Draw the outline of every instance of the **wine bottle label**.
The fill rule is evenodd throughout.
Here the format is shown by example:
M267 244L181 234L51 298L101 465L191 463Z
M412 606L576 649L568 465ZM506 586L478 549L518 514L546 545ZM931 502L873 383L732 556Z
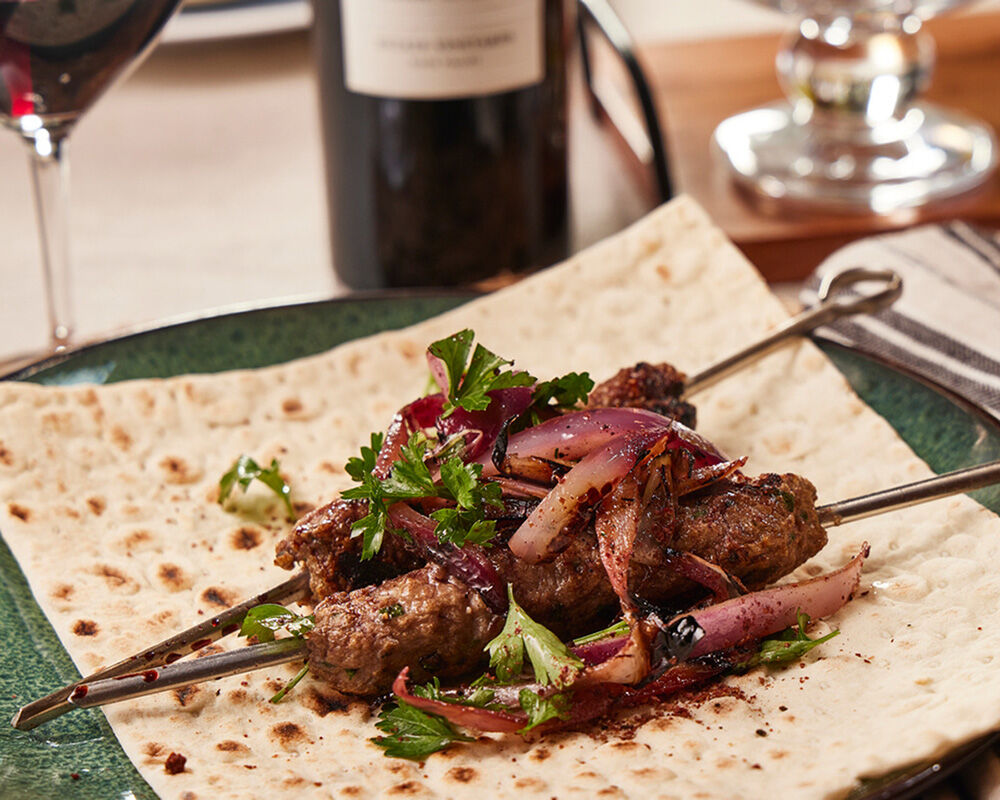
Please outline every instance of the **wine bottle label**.
M449 99L509 91L537 84L544 79L544 39L543 0L340 0L341 7L345 84L350 91L374 96L410 99Z

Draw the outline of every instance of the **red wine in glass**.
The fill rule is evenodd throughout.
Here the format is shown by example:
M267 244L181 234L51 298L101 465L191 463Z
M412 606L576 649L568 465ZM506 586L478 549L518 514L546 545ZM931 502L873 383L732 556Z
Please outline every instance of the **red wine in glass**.
M66 347L72 327L66 219L68 166L65 142L74 124L104 91L147 52L181 0L0 0L0 123L20 134L28 146L41 238L52 346L56 350Z

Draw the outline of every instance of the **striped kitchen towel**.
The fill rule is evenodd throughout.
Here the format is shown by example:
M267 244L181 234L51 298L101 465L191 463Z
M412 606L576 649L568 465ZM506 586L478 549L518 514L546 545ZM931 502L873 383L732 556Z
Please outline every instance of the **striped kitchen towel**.
M892 307L873 316L848 317L818 330L817 336L851 347L907 369L956 393L1000 420L1000 232L979 230L959 221L944 225L933 225L868 238L843 247L826 259L809 279L799 298L808 306L817 301L816 291L824 275L847 267L862 266L893 269L903 277L903 295Z

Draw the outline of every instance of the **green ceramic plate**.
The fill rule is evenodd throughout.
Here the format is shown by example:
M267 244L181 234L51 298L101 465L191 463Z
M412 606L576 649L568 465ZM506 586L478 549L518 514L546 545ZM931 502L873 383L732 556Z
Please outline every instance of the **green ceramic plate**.
M355 298L248 311L184 323L103 343L30 367L8 378L52 385L113 382L127 379L265 366L312 354L357 337L414 323L465 302L469 295L415 294ZM88 710L70 714L26 734L0 723L0 797L30 800L58 797L101 800L112 798L154 800L155 795L129 763L100 711ZM936 389L857 354L828 345L827 352L866 402L889 420L917 453L939 472L1000 458L1000 429L984 415ZM0 720L8 720L20 705L80 677L35 602L22 574L4 543L0 541L0 670ZM925 766L894 777L887 784L863 787L861 797L904 797L960 762L958 754L943 765ZM979 501L1000 513L1000 488L976 492Z

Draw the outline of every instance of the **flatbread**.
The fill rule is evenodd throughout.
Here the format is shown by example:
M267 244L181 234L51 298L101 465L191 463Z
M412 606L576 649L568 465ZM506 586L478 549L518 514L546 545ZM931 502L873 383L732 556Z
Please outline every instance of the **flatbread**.
M560 266L413 328L352 343L321 355L268 369L91 387L52 388L0 383L0 529L26 574L37 599L83 674L288 576L271 564L274 544L287 528L277 501L256 487L225 511L216 504L217 480L240 452L265 462L277 456L299 502L319 505L347 484L341 465L426 383L425 344L464 327L473 327L484 344L540 376L585 369L599 379L636 360L667 360L694 372L776 325L786 314L755 271L693 202L682 198ZM796 577L840 566L867 541L873 545L859 596L829 622L843 632L796 668L727 679L732 691L670 714L600 733L562 734L538 741L490 737L434 755L421 765L387 758L366 740L376 733L367 709L345 708L320 683L307 679L280 706L265 702L296 670L294 664L105 709L126 753L163 798L330 797L838 797L858 781L944 752L1000 723L1000 574L1000 521L963 496L834 529L829 546ZM857 399L840 375L810 343L802 341L698 396L699 428L728 453L749 455L748 471L796 471L815 482L822 502L844 498L930 474L884 421ZM184 773L168 775L163 762L172 750L188 757Z

